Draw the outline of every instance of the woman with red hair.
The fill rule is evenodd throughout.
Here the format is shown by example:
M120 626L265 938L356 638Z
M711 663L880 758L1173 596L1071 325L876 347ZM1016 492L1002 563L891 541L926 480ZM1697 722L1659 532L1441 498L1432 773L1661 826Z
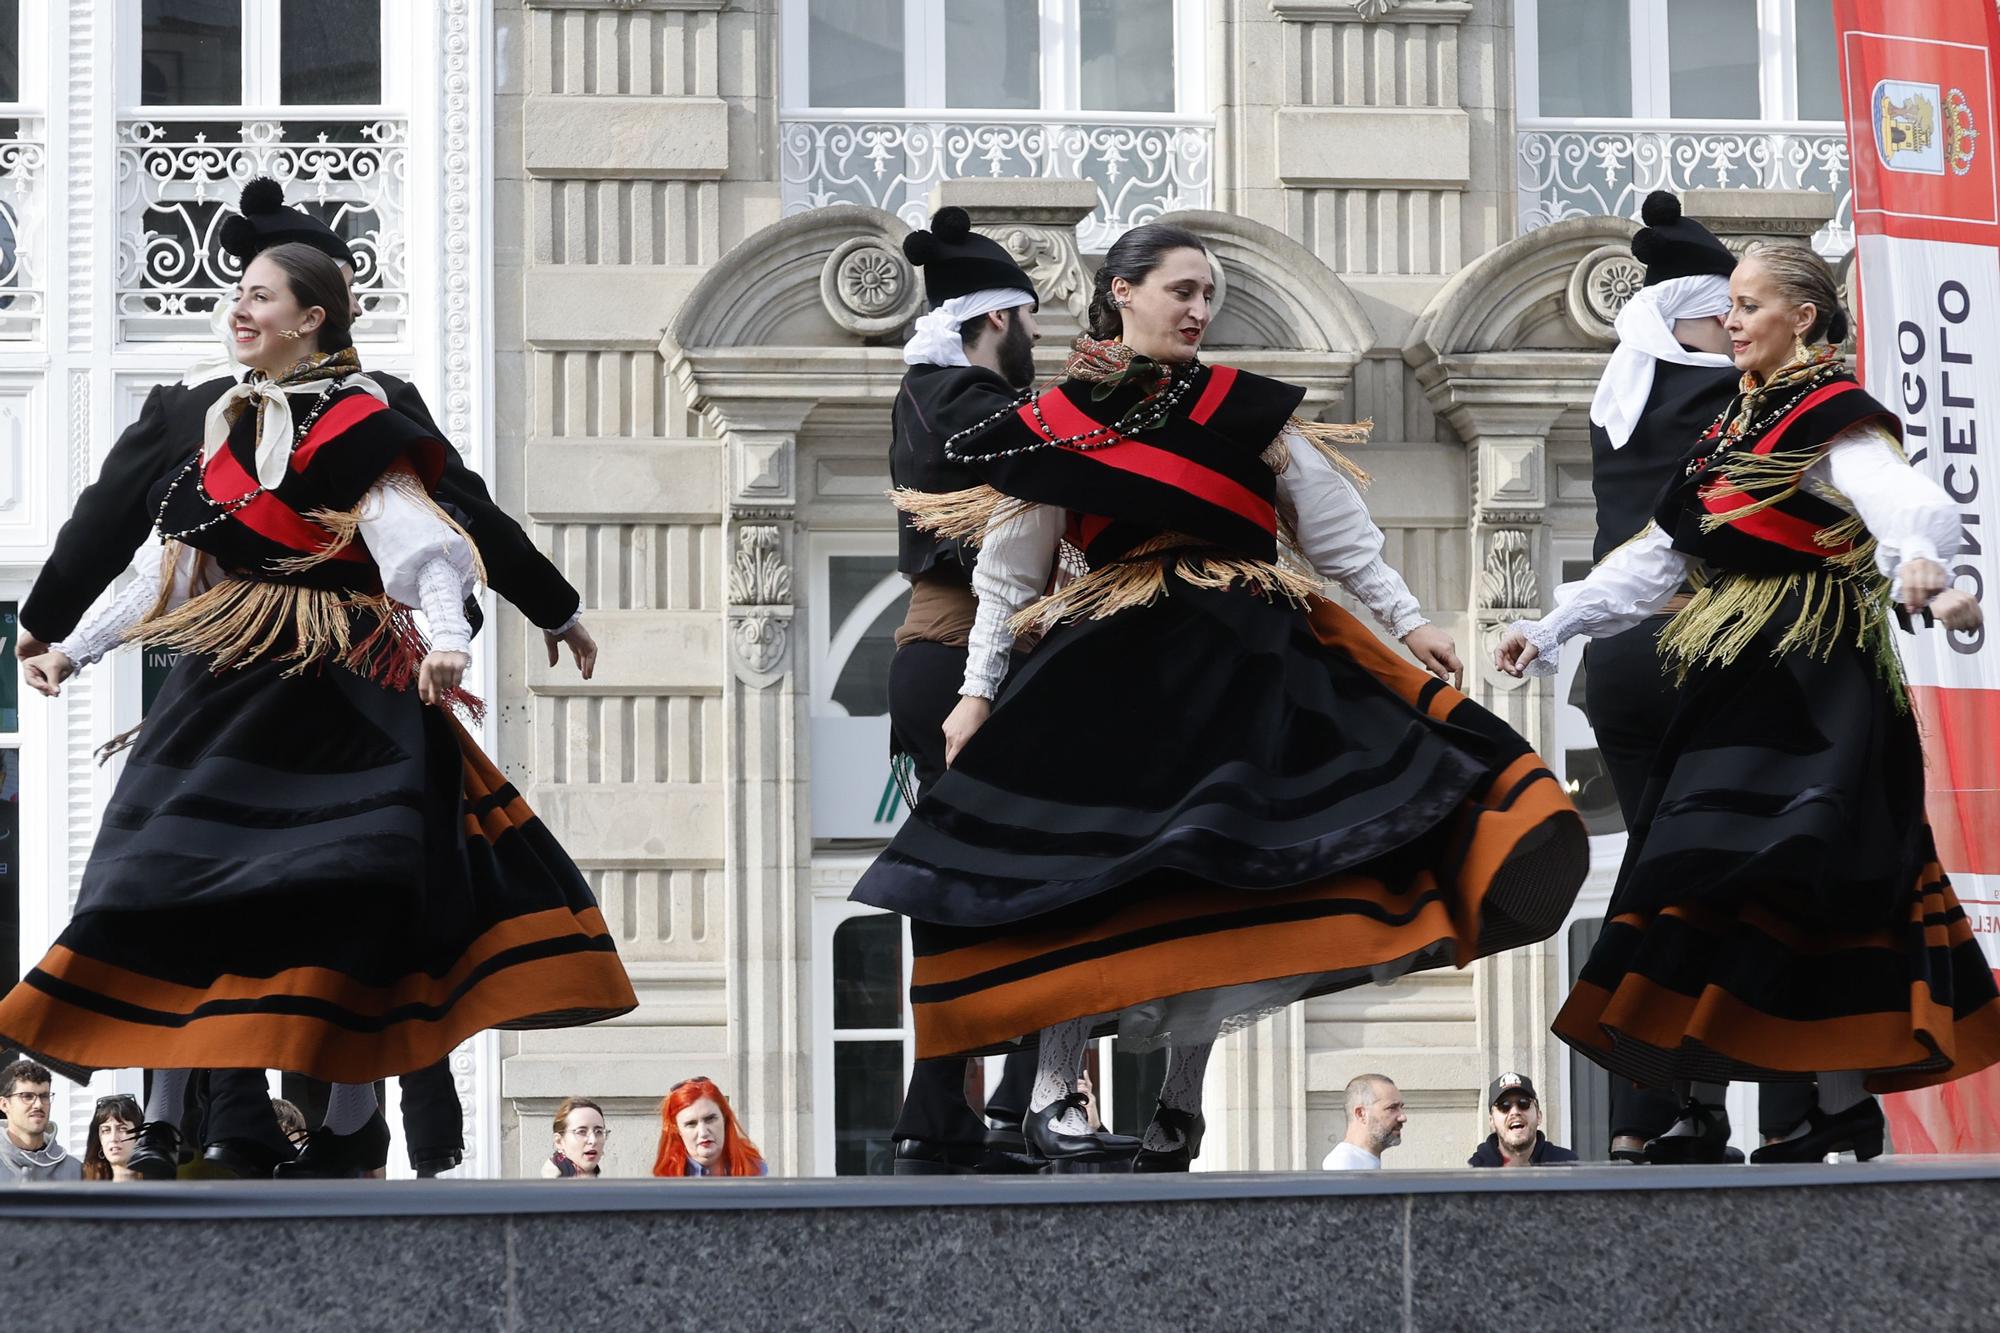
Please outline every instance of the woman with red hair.
M662 1130L653 1176L662 1177L722 1175L727 1176L754 1176L768 1174L768 1165L754 1143L743 1132L726 1098L712 1080L697 1076L675 1084L661 1104Z

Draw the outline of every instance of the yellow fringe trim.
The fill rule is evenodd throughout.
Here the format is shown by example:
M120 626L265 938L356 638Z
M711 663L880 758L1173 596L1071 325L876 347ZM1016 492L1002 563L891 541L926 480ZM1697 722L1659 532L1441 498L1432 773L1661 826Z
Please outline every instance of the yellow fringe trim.
M1365 487L1371 482L1371 476L1336 446L1366 444L1372 436L1373 419L1352 423L1309 422L1294 416L1287 421L1285 429L1298 432L1337 468L1346 473L1359 485ZM1273 467L1275 472L1282 472L1288 459Z
M1201 544L1181 534L1167 533L1145 542L1118 560L1072 579L1016 614L1009 623L1017 634L1040 633L1063 621L1103 619L1122 611L1147 605L1168 594L1166 572L1170 564L1188 585L1221 591L1238 585L1270 598L1282 597L1301 609L1309 605L1311 597L1324 594L1319 577L1284 566L1250 558L1184 550Z
M950 492L925 492L906 487L895 488L886 493L895 508L911 515L916 526L935 535L978 547L989 527L1017 516L1032 506L1030 502L1007 496L988 484Z
M369 512L370 500L365 499L347 512L317 508L302 515L309 521L327 529L333 538L328 545L317 552L288 557L272 562L276 572L295 573L310 569L333 559L360 538L363 520L378 516ZM487 574L477 545L459 523L436 502L410 467L400 463L384 472L379 484L395 489L430 512L437 520L464 540L472 558L475 577L480 586L486 586Z
M167 612L147 619L125 633L126 640L210 656L213 673L261 660L291 663L283 675L296 675L331 661L371 678L393 681L421 660L420 639L406 609L385 595L349 593L255 580L227 579ZM358 619L357 612L372 617L372 624Z

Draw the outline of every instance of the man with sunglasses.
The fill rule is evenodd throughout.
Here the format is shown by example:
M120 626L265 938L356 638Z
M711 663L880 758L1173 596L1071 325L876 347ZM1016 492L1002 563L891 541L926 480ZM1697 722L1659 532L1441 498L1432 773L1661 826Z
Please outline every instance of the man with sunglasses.
M1527 1076L1509 1071L1496 1079L1489 1090L1488 1103L1492 1132L1470 1157L1468 1165L1476 1168L1560 1165L1578 1162L1579 1158L1576 1152L1550 1143L1541 1131L1542 1113L1534 1085Z
M16 1060L0 1072L0 1107L6 1115L4 1134L0 1134L0 1168L18 1181L81 1181L82 1163L59 1144L50 1125L52 1075L48 1069L30 1060Z

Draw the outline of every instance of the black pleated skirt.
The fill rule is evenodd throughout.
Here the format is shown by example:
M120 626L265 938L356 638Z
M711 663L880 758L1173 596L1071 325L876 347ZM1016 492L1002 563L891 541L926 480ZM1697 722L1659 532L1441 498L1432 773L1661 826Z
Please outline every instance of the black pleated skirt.
M1134 1042L1195 1042L1303 996L1473 958L1547 937L1561 922L1588 867L1582 824L1551 774L1515 732L1378 640L1334 604L1319 601L1309 615L1241 589L1198 589L1169 574L1167 594L1150 605L1056 628L1011 676L991 717L856 886L854 899L912 917L916 957L911 990L920 1057L987 1050L1057 1021L1086 1017Z
M184 655L172 672L116 785L84 875L75 912L53 948L0 1003L0 1042L18 1045L74 1079L102 1067L260 1067L355 1083L425 1067L485 1027L572 1026L628 1012L637 1002L589 887L561 847L450 713L337 666L287 678L278 664L256 663L214 676L203 657Z
M1924 807L1924 764L1917 725L1862 647L1843 640L1828 658L1771 651L1781 629L1770 629L1733 663L1691 673L1652 767L1601 937L1553 1027L1559 1036L1617 1074L1647 1082L1806 1079L1821 1071L1868 1070L1871 1090L1892 1091L1948 1081L2000 1060L2000 1008L1993 977L1936 855Z

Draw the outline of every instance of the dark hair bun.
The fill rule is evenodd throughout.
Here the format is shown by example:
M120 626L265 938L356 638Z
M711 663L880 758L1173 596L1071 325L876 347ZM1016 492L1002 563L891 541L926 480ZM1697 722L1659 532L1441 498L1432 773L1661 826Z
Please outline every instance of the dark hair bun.
M1836 307L1830 318L1826 335L1826 341L1836 346L1842 344L1847 340L1850 330L1849 318L1844 311Z
M902 245L903 253L911 263L920 267L931 262L936 256L939 249L937 239L930 231L919 230L909 233L903 240Z
M260 176L249 181L242 190L239 201L239 211L244 214L259 214L275 212L284 207L284 188L272 178Z
M931 230L938 240L948 244L956 244L965 240L971 231L971 219L965 209L954 206L948 206L938 210L931 218Z
M1681 201L1675 194L1664 190L1657 190L1650 193L1643 202L1641 213L1642 222L1647 226L1654 227L1670 225L1680 221L1683 215Z

